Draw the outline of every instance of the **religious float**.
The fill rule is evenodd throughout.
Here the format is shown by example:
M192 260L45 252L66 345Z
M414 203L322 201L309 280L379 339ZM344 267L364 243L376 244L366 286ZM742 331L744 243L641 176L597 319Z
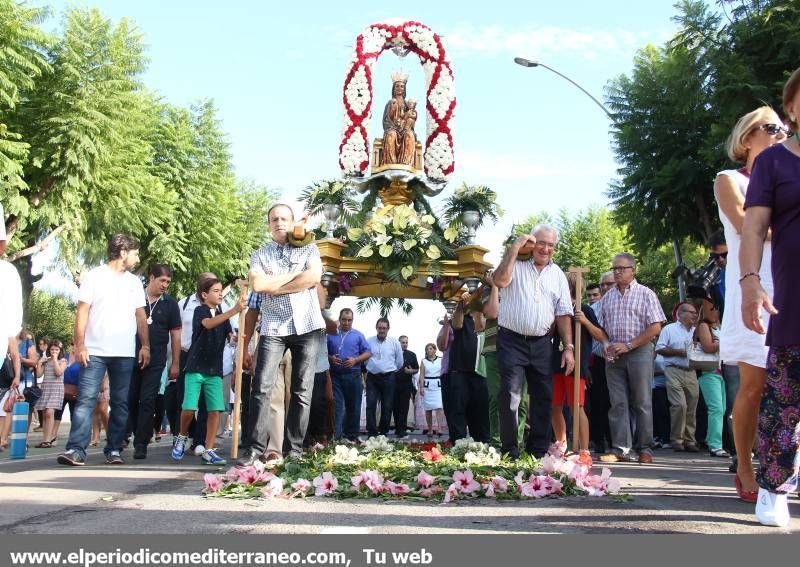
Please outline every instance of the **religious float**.
M462 187L448 199L442 216L434 213L427 199L442 193L455 169L453 122L456 103L454 74L442 39L424 24L412 21L390 21L371 25L358 36L343 86L344 124L339 150L340 181L321 183L309 188L303 196L309 213L323 213L326 224L317 242L325 269L323 280L330 301L341 295L380 298L433 299L443 301L450 312L456 304L453 300L465 286L473 292L491 265L483 259L488 250L475 244L475 229L488 217L498 218L494 192L484 187ZM382 113L382 136L375 137L370 148L370 126L373 104L373 74L378 57L390 50L400 57L416 54L426 74L425 102L418 109L416 99L407 98L408 75L398 72L391 74L392 91ZM416 136L415 127L420 113L426 114L425 143Z

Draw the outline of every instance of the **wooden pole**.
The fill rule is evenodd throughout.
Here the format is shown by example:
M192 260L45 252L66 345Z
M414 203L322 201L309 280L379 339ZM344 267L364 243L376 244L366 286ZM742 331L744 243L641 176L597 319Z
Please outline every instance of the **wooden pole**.
M576 319L574 333L574 358L575 362L574 371L572 421L572 448L574 453L579 453L580 449L579 433L580 397L581 359L582 325ZM568 272L576 274L575 297L575 303L576 309L581 309L583 288L583 273L589 272L589 268L577 267L571 267Z
M242 377L243 367L243 359L244 349L248 347L244 342L244 332L247 307L239 313L239 326L237 340L237 345L234 374L234 389L235 397L233 411L231 459L238 459L238 450L240 429ZM249 282L245 280L237 280L237 284L241 290L239 301L247 298L248 286Z

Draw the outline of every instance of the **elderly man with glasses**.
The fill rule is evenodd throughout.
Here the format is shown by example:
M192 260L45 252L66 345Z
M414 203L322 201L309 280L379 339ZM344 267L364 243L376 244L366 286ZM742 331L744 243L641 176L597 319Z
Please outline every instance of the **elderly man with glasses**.
M609 412L613 450L600 458L604 462L629 461L633 459L631 448L637 450L639 463L652 464L652 403L651 384L653 376L654 347L652 341L657 337L666 318L655 292L636 282L636 260L630 253L620 253L613 258L612 269L615 284L595 306L600 325L605 329L610 341L606 348L606 372L611 405ZM636 440L633 439L630 415L632 411L635 419Z
M548 450L553 389L552 376L552 329L554 322L565 346L561 359L567 375L571 373L574 365L572 338L572 316L574 310L565 273L551 260L558 241L558 230L546 225L537 225L531 234L521 235L508 249L493 275L494 284L500 289L497 342L497 359L501 379L497 399L499 414L502 451L512 458L518 458L518 410L522 396L523 382L527 382L530 402L531 429L526 448L529 454L541 458ZM532 246L533 250L530 259L519 259L520 249Z

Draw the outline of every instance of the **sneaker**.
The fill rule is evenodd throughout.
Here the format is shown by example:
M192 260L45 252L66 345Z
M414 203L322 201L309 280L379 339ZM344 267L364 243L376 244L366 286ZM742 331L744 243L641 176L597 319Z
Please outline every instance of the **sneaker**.
M147 455L147 445L136 445L134 449L133 458L137 460L146 459Z
M194 449L194 454L195 456L199 456L203 455L206 450L206 448L202 445L196 445Z
M221 466L226 465L226 460L218 456L214 451L214 449L209 449L202 452L201 463L204 465Z
M123 460L119 451L110 451L106 456L106 463L115 465L124 464L124 460Z
M64 453L58 456L57 461L59 464L71 466L81 466L85 465L85 461L84 457L80 455L77 451L73 450L69 450Z
M171 456L174 460L179 461L183 458L186 449L186 445L188 440L186 436L178 435L175 439L173 445Z
M787 493L774 493L759 487L758 499L756 506L756 514L757 518L761 524L766 526L785 527L789 525L790 519L787 497Z

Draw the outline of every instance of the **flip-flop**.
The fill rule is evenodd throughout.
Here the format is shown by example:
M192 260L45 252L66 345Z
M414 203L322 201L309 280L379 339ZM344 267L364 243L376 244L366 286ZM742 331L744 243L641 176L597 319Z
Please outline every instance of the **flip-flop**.
M52 448L52 444L50 442L44 441L35 446L35 448Z

